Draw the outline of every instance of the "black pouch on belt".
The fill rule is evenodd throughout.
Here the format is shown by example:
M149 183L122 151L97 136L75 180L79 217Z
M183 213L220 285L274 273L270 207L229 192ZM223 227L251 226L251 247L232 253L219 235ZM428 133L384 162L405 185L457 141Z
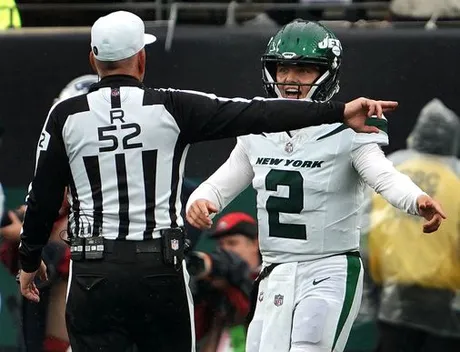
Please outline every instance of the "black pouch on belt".
M162 242L162 253L165 264L174 266L177 268L181 266L184 258L185 240L185 231L181 228L175 228L171 229L161 230Z

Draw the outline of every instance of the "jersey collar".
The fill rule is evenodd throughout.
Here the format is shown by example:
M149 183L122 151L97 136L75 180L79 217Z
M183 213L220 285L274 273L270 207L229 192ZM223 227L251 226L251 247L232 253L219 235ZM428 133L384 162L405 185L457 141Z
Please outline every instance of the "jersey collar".
M144 84L134 77L127 75L111 75L103 78L98 82L94 84L90 87L89 92L95 91L101 88L108 87L115 88L123 86L133 86L141 88L145 88Z

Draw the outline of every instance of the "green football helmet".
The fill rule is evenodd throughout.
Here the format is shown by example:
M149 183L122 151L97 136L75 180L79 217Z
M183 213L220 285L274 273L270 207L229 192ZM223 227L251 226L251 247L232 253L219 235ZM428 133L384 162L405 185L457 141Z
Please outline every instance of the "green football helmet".
M313 84L309 84L311 87L306 99L318 101L326 101L339 91L339 80L343 49L340 42L332 31L319 23L300 19L296 19L285 26L270 39L265 52L262 57L262 65L263 85L268 95L273 98L281 97L281 93L277 86L284 84L281 82L276 82L276 76L277 64L290 64L294 65L311 64L318 66L320 70L320 76Z

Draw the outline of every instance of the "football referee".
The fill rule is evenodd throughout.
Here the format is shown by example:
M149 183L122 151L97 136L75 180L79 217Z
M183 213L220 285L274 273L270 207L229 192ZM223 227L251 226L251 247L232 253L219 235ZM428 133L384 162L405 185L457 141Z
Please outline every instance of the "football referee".
M42 248L46 244L63 199L65 187L70 187L69 234L72 256L67 302L66 320L72 351L123 352L133 344L141 351L189 352L195 349L194 337L193 306L188 285L188 274L183 266L184 236L180 197L184 161L189 144L200 141L237 136L243 134L292 130L312 125L342 121L358 131L375 132L374 128L364 125L366 115L394 108L396 103L375 101L361 98L346 104L336 102L318 103L283 100L264 100L224 99L198 92L146 88L143 84L146 62L145 45L155 41L155 37L145 33L144 22L131 12L118 11L98 19L92 27L90 62L101 79L85 94L61 102L52 107L38 142L35 176L29 193L20 249L21 272L20 283L22 294L29 299L39 301L39 293L34 283L35 276L46 279L46 269L41 259Z

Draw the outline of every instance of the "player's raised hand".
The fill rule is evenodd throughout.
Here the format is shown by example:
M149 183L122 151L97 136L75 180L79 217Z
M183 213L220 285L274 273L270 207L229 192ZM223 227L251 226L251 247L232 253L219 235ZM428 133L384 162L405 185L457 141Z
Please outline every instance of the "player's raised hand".
M379 118L382 118L382 113L394 110L398 106L398 102L392 101L387 101L375 100L364 98L359 98L345 104L344 119L344 123L357 132L364 133L378 133L379 129L374 126L367 126L365 123L367 118L375 115Z
M211 202L205 199L198 199L193 202L189 208L186 215L187 221L193 226L200 229L209 229L212 225L212 221L210 217L210 214L219 212L218 211L217 207Z
M431 233L437 230L441 224L443 219L446 219L446 216L440 204L430 197L426 195L422 195L417 198L417 203L420 215L424 217L427 221L423 225L423 233Z

